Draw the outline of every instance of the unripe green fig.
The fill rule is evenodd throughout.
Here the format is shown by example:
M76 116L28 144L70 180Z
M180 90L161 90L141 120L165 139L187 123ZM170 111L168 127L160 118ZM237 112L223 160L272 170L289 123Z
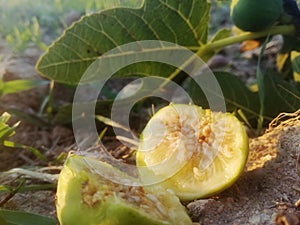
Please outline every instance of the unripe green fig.
M137 186L136 179L123 172L107 163L90 158L76 155L70 155L67 159L61 172L59 178L56 197L57 216L61 225L132 225L136 224L141 225L193 225L184 208L177 197L173 193L158 186L151 186L147 187ZM114 182L107 178L110 177L114 180L114 176L124 179L127 183L132 181L132 186ZM101 176L106 173L106 176Z
M231 7L231 17L233 24L242 30L246 31L257 32L266 29L270 27L279 19L283 12L283 4L282 0L232 0Z

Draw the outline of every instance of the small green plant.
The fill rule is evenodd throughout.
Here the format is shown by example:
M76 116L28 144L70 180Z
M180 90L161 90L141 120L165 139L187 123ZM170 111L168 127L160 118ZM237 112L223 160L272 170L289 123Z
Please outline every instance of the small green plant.
M19 148L24 149L31 152L33 154L39 159L43 161L46 161L46 159L44 155L37 149L32 147L17 143L9 140L9 136L10 137L15 134L15 131L20 122L15 123L13 126L9 126L7 123L9 120L11 116L11 115L7 113L3 113L0 117L0 151L2 147Z
M35 214L24 212L15 211L9 210L0 210L0 223L6 225L6 224L9 225L11 224L16 225L42 225L57 225L56 220L43 216Z
M36 17L33 17L31 22L29 24L25 24L21 27L20 28L16 27L14 27L13 33L7 35L6 38L7 43L14 47L15 51L20 52L24 51L26 49L31 45L35 45L41 49L42 50L46 50L47 46L41 39L41 35L40 26L38 21Z
M11 94L24 91L27 90L37 87L49 84L49 81L45 80L31 80L27 79L23 80L21 79L10 81L4 81L0 79L0 97L5 95L7 94Z
M0 224L9 224L22 225L20 224L32 225L36 224L41 225L56 225L56 220L54 219L30 213L19 211L8 210L0 209ZM8 123L11 116L7 113L3 113L0 117L0 152L5 147L16 148L20 148L29 151L39 159L45 162L46 160L45 156L38 150L32 147L19 144L9 140L9 138L15 134L15 131L18 126L20 122L18 122L9 127ZM54 189L55 185L52 178L52 184L25 185L25 179L17 178L18 184L15 188L7 185L0 185L0 194L7 194L6 197L1 199L0 204L0 208L11 198L16 194L20 192L37 190L50 189ZM28 176L32 176L40 179L47 176L46 174L38 173L24 170L20 169L14 169L11 171L5 172L1 172L0 175L3 180L4 176L10 173L22 173Z
M14 134L16 128L19 124L19 122L14 124L14 125L10 127L7 123L9 120L11 116L7 113L3 113L0 117L0 144L3 145L4 145L8 138L9 137Z
M6 38L7 41L14 50L19 53L31 46L34 45L43 50L46 50L46 42L48 44L60 35L63 30L66 26L64 18L67 13L73 10L83 13L89 13L117 6L129 6L136 7L141 4L141 0L137 1L129 0L90 0L86 1L82 0L69 0L41 1L39 0L34 2L30 0L15 0L7 2L1 1L0 16L1 24L0 31Z

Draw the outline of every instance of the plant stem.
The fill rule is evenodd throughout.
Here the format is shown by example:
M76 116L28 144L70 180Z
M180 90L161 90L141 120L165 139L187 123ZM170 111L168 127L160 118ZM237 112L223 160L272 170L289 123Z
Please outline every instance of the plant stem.
M245 41L246 40L251 40L260 38L265 37L269 35L274 35L278 34L287 35L292 35L295 33L295 29L294 25L284 25L280 26L276 26L271 28L270 29L259 32L246 32L239 35L230 37L213 42L209 43L206 45L202 47L200 47L196 54L200 57L204 56L209 52L213 51L217 51L222 48L226 46Z
M279 26L275 26L269 29L259 32L245 32L239 35L226 38L217 41L211 42L207 44L202 47L200 47L196 53L196 55L202 59L206 59L205 55L212 52L216 52L226 46L242 42L247 40L251 40L260 38L265 37L269 35L274 35L278 34L285 35L294 35L295 31L295 29L294 25L283 25ZM172 80L173 79L181 72L181 68L177 68L168 78L168 80ZM188 65L193 59L193 56L192 59L188 60L182 67L184 67ZM160 87L164 87L168 82L169 81L165 81ZM203 60L205 61L209 60L207 59L208 60Z

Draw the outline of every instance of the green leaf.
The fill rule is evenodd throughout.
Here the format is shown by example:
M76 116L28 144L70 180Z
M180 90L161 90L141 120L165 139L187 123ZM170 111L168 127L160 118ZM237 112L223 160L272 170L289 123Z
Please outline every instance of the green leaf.
M4 193L11 192L13 189L11 187L4 185L0 185L0 193Z
M49 84L49 81L43 80L26 80L18 79L20 80L16 80L4 82L0 80L0 95L15 93L31 89L32 88Z
M0 210L0 224L7 225L56 225L58 224L56 220L54 219L39 215L30 213L17 211L5 210Z
M45 157L39 150L32 147L20 144L10 141L6 140L15 133L15 130L19 124L19 122L15 123L14 125L10 126L6 124L10 118L11 117L10 114L9 114L5 112L0 117L0 146L3 146L15 148L21 148L29 151L35 155L35 156L41 160L46 161L46 159Z
M293 71L294 79L296 82L300 82L300 52L292 52L291 55L292 63Z
M295 72L300 73L300 55L296 57L293 61L293 68Z
M282 74L282 76L286 79L292 79L293 77L293 69L292 60L291 53L294 52L300 52L300 40L298 37L290 35L283 35L283 46L282 46L279 54L277 54L277 67ZM295 81L298 81L299 77L296 77Z
M277 57L277 67L281 73L283 78L287 79L285 80L291 79L293 78L295 82L300 82L300 52L296 51L290 51L292 52L278 54Z
M220 40L227 38L231 36L231 32L233 32L229 29L225 28L223 29L222 29L218 31L217 32L212 38L210 41L210 43Z
M300 107L300 94L299 83L291 83L284 80L278 75L271 72L268 72L261 74L261 82L264 84L260 86L262 94L261 104L257 92L253 92L246 87L244 83L240 79L233 75L225 72L214 72L215 76L218 81L223 93L226 104L226 110L230 112L241 110L250 124L254 127L260 117L260 113L262 113L261 118L264 118L265 123L269 122L282 112L296 112ZM199 105L205 108L209 107L202 90L193 82L189 80L188 90L195 104ZM209 91L212 95L214 94L213 90L205 90L205 92Z
M11 115L7 113L4 113L0 116L0 126L3 126L1 124L4 124L8 122L11 116Z
M0 194L5 193L11 193L16 192L18 193L32 191L49 190L57 189L56 188L57 184L38 184L36 185L29 185L25 186L23 185L17 188L17 190L13 187L2 185L0 185Z
M145 40L157 40L171 42L187 48L193 51L196 51L207 42L210 4L207 0L193 0L189 1L175 0L171 1L167 0L145 0L143 5L140 9L122 8L116 8L103 11L85 17L68 29L61 38L57 40L39 60L37 64L37 70L44 76L55 81L72 84L77 84L89 65L108 51L127 43ZM142 76L154 75L168 77L176 68L158 63L141 63L132 65L119 72L120 77L137 75ZM119 55L134 57L137 52L119 49ZM156 49L152 49L154 53L155 54Z
M258 129L258 133L260 133L262 129L264 121L265 103L267 100L265 91L265 85L267 85L267 84L264 79L265 78L263 72L262 74L261 65L261 61L267 45L270 39L270 35L268 35L265 40L262 46L262 50L261 51L258 59L258 63L257 67L256 76L258 88L258 90L260 105L259 117L257 125Z
M236 76L226 72L213 72L222 90L226 104L226 111L231 112L242 110L243 114L246 116L248 121L253 125L256 123L259 113L259 103L258 94L255 92L253 92ZM203 93L203 89L202 91L195 82L191 82L188 87L189 93L195 104L199 105L205 108L210 108ZM214 96L213 90L206 90L204 91ZM223 96L219 96L220 98Z
M220 30L212 37L212 39L208 42L211 43L227 38L231 36L231 33L232 31L228 29L225 28ZM213 51L209 52L206 53L202 58L202 60L207 61L214 55L222 49L214 49Z
M291 53L289 52L287 53L281 53L277 54L276 63L277 61L277 69L281 72L281 76L285 79L290 79L292 77L293 73L291 59Z
M283 36L284 41L283 45L281 49L281 52L284 53L290 52L294 50L296 51L300 51L300 39L295 36L285 36L287 35Z
M278 74L274 74L274 72L268 71L263 74L263 82L265 84L261 87L264 94L264 98L263 105L264 109L263 114L264 118L268 119L269 121L276 117L279 113L286 112L293 112L297 111L300 107L300 89L296 87L296 83L291 83L284 80Z
M14 148L20 148L26 150L30 152L34 155L39 159L43 161L47 161L46 157L37 149L30 146L25 145L17 143L10 141L4 141L3 145L7 147Z
M71 104L67 104L59 108L59 110L55 116L52 123L61 125L62 124L68 124L72 123L72 118L76 120L79 119L81 119L80 115L74 115L74 117L72 117L72 114L73 104L69 103ZM113 103L113 100L99 100L96 104L96 106L95 113L104 116L108 116L110 115L111 107ZM86 103L82 103L79 105L83 107L81 108L85 108L88 104L91 104L88 102L84 102Z
M2 145L5 140L10 136L14 134L16 128L19 124L19 122L15 123L14 125L10 127L10 126L6 124L10 118L11 117L10 114L6 113L3 113L0 117L0 145Z
M39 127L43 127L44 128L49 127L49 123L42 118L37 115L33 113L25 112L19 109L13 107L7 106L2 106L0 103L0 107L4 109L7 112L13 115L14 115L21 120Z
M257 71L257 78L259 91L260 105L260 119L258 125L259 129L261 129L264 123L269 122L279 114L283 112L293 112L297 111L300 107L300 91L296 83L292 83L285 81L282 77L275 73L270 71L262 72L260 66L261 61L265 47L269 40L269 36L265 42L261 53L259 57ZM268 120L263 123L263 119Z

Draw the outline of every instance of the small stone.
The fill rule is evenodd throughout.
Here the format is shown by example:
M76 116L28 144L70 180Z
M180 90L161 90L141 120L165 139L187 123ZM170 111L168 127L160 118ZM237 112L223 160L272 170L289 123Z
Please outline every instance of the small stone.
M253 225L257 225L261 224L261 216L259 215L253 215L253 216L249 218L249 224Z
M256 211L254 216L253 214L253 216L249 218L249 224L254 225L258 225L265 224L270 221L272 216L270 212L268 210L264 210L262 211Z
M204 199L202 200L197 200L192 202L187 205L187 208L189 212L190 218L191 216L192 221L199 221L201 217L203 217L205 213L205 210L207 206L207 204L212 204L216 201L213 199Z
M208 66L212 69L214 69L224 67L228 65L229 63L229 58L225 56L218 54L217 54L208 61Z

